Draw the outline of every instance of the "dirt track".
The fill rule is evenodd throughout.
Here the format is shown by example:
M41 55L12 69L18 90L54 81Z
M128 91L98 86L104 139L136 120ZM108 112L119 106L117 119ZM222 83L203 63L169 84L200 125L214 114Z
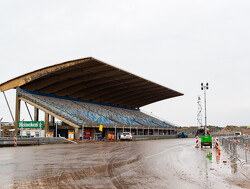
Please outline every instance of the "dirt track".
M9 148L0 148L0 182L2 188L105 188L193 188L250 188L250 181L247 177L250 172L247 165L241 166L229 158L222 149L221 156L218 156L216 150L208 149L194 149L195 143L194 139L169 139L165 140L109 143L87 143L75 145L51 145L27 147ZM213 154L210 157L209 152Z

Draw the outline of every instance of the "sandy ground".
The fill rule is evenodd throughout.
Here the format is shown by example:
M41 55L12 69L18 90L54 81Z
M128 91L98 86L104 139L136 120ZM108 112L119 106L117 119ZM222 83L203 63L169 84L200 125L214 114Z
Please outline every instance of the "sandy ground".
M60 145L51 145L24 147L0 148L0 188L84 188L171 188L179 189L221 188L250 188L250 181L248 177L250 174L250 166L244 163L230 158L222 149L220 157L215 149L195 149L195 139L168 139L166 140L138 141L127 142L91 143Z

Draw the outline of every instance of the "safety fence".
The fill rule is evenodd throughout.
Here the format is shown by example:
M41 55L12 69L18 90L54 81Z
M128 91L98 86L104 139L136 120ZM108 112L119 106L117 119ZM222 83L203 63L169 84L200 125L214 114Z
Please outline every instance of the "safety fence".
M250 164L250 152L248 149L250 144L250 140L247 135L244 137L234 137L222 138L221 140L223 148L230 154L232 158L237 158L242 160L249 164Z

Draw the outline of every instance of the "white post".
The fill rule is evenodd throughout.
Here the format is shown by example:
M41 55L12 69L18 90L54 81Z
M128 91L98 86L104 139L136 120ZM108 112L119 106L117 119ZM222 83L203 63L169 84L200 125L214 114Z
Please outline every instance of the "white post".
M57 136L58 123L56 121L56 138Z
M117 139L117 134L116 131L117 133L116 128L116 124L115 126L115 139Z
M22 123L21 132L21 137L22 139L23 127L23 121L22 119Z
M0 137L2 137L1 130L1 122L3 118L1 118L0 121Z
M39 123L40 129L40 133L39 137L41 137L41 124L42 126L41 122Z
M84 124L82 124L82 142L84 139Z

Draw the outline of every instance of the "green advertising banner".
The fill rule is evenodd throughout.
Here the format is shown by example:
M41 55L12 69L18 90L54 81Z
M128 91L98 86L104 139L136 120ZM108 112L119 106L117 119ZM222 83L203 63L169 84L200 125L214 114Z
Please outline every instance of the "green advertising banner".
M250 129L250 126L247 126L248 129Z
M18 128L40 128L41 125L41 128L44 128L44 121L18 121Z

